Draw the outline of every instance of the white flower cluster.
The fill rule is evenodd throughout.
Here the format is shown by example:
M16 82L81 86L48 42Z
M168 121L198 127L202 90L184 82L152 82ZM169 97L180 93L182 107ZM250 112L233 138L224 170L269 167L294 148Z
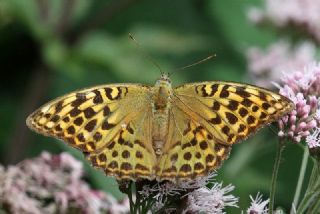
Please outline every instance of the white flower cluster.
M224 213L223 211L227 206L234 207L238 207L237 202L238 204L238 198L230 194L229 193L234 190L234 186L230 184L224 187L222 187L222 183L214 183L212 188L203 187L196 190L188 194L188 206L185 212L189 211L194 212L200 212L220 214Z
M237 198L232 195L228 194L234 190L234 186L230 184L224 187L223 188L222 183L218 183L213 181L213 177L217 174L213 172L208 175L203 177L196 178L195 180L188 181L175 183L167 182L160 184L158 183L152 187L144 186L143 190L139 192L142 196L146 198L152 195L156 202L152 208L152 210L158 210L162 208L168 202L168 198L176 196L187 201L186 203L188 206L184 209L183 213L192 212L199 212L203 211L207 213L222 213L226 206L230 206L237 207L238 198ZM205 187L210 183L214 186L211 188Z
M263 201L262 196L263 198L262 194L258 193L254 199L250 194L251 204L251 205L247 210L247 214L267 214L268 212L268 208L267 206L269 202L269 199Z

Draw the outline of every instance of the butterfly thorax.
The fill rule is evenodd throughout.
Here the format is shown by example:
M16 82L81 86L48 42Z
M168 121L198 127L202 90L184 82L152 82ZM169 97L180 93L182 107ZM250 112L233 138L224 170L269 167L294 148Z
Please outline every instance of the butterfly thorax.
M152 137L153 147L155 152L158 157L162 155L162 149L165 143L167 137L168 131L167 127L168 127L169 110L171 106L171 97L173 92L170 79L166 75L162 75L160 79L157 81L153 90L153 94L152 113L153 111L152 133L153 139Z
M162 75L160 79L156 81L156 82L153 93L153 103L154 111L160 111L158 112L165 111L168 109L168 105L170 105L170 101L172 93L172 88L170 79L166 76Z

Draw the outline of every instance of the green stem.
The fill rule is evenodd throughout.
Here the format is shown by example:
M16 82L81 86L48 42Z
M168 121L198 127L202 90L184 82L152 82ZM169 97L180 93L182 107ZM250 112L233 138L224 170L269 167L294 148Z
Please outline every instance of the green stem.
M306 194L311 190L317 180L318 176L318 169L317 162L313 159L314 160L313 163L313 168L309 179L309 183L306 191Z
M133 183L131 180L130 182L127 194L129 199L130 207L130 213L134 213L134 203L132 197L132 183Z
M285 139L280 139L279 143L277 144L277 148L275 160L272 176L271 182L270 193L269 213L269 214L273 214L274 207L274 203L276 188L276 183L278 175L279 168L281 160L282 153L285 145L284 140Z
M320 207L320 200L315 199L315 203L309 208L308 213L312 214L315 213L319 213ZM316 197L317 199L319 197L319 193Z
M303 157L300 169L300 172L297 185L296 188L293 202L292 207L290 213L290 214L294 214L295 212L295 208L296 208L300 197L302 185L304 180L306 169L308 161L308 146L305 146L304 151Z
M320 179L318 178L320 170L319 169L319 163L316 161L314 161L314 165L311 176L310 175L309 183L307 189L303 198L299 204L298 208L296 213L304 213L306 210L311 208L314 201L318 201L318 199L320 195Z
M135 213L144 214L143 210L144 208L144 202L138 190L137 191L137 186L135 185L136 200L135 205Z
M297 209L296 213L304 213L310 206L315 199L315 195L313 191L310 192L304 196L304 197L300 203L298 208Z

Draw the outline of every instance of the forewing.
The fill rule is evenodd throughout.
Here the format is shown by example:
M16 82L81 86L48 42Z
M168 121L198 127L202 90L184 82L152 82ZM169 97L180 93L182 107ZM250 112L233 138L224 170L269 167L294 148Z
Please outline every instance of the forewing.
M103 85L74 92L58 98L42 107L29 116L27 120L27 125L32 129L42 134L58 138L66 142L70 145L82 151L92 163L95 166L104 169L107 175L112 175L120 179L134 179L138 177L152 178L153 174L153 166L155 162L155 155L150 144L150 122L151 107L150 102L151 96L149 87L135 84L117 84L113 85Z
M203 123L210 133L217 139L225 144L230 145L243 140L263 126L277 120L292 110L294 105L290 100L285 97L278 94L262 88L250 85L230 82L218 82L205 82L193 84L187 84L179 87L174 90L177 105L187 113Z

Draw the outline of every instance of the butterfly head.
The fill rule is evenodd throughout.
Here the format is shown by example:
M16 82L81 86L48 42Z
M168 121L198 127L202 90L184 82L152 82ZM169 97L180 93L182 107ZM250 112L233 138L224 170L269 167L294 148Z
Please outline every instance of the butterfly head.
M155 87L158 87L171 88L171 81L168 74L164 73L162 73L160 77L156 82Z

